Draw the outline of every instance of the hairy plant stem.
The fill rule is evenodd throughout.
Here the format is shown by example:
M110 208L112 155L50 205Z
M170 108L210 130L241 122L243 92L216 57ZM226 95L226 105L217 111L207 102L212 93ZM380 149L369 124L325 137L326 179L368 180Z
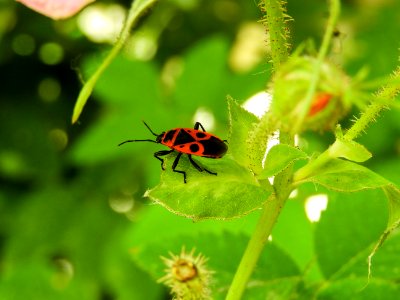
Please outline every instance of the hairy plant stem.
M388 106L400 92L400 86L398 82L400 78L400 68L397 68L393 73L393 83L385 86L377 93L376 98L381 99L369 105L356 122L347 131L341 138L348 141L352 141L365 131L369 124L375 121L380 112L388 107ZM339 157L341 153L333 153L333 149L335 148L337 141L335 141L327 150L320 154L317 158L306 165L295 173L293 180L297 186L301 181L318 172L318 169L335 157Z
M287 60L289 56L287 39L289 34L286 25L284 12L286 11L283 5L283 0L264 0L259 4L265 9L265 21L269 34L269 38L271 49L271 53L274 70L277 70L281 64Z
M280 213L286 199L276 197L276 195L271 195L264 207L260 218L256 226L256 228L248 244L238 268L233 281L226 298L228 300L237 300L241 299L248 281L254 269L276 221Z
M303 123L308 113L315 93L317 88L322 66L324 60L328 51L330 42L340 13L340 0L330 0L330 5L329 9L330 13L327 26L320 49L319 50L316 62L313 70L312 75L305 98L303 107L299 113L296 124L294 124L293 128L293 132L299 132L299 129Z
M370 104L357 121L353 125L345 134L343 138L347 140L353 140L363 133L370 123L374 122L379 113L383 110L387 108L388 104L398 95L400 91L400 87L398 81L400 78L400 68L397 68L393 73L393 84L388 85L384 87L377 93L376 97L379 99L383 99L383 101L377 101ZM389 102L386 101L389 100Z
M248 244L234 277L226 298L228 300L234 300L241 299L247 284L268 239L272 231L274 225L291 191L292 166L288 168L275 178L274 185L275 193L270 196L263 209L261 215L254 232ZM264 0L262 4L266 14L266 24L268 28L270 40L274 70L277 70L282 63L288 59L288 45L286 41L288 33L285 23L285 17L284 13L283 2L278 0ZM280 133L280 142L293 145L293 136L287 133Z

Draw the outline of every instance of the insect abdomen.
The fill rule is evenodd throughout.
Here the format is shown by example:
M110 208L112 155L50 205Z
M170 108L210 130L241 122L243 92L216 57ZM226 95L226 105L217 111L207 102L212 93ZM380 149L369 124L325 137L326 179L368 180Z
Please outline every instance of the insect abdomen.
M228 149L227 145L221 140L213 136L210 136L210 138L206 140L201 140L197 142L203 146L204 150L202 156L206 157L215 158L219 158L223 156L224 156Z

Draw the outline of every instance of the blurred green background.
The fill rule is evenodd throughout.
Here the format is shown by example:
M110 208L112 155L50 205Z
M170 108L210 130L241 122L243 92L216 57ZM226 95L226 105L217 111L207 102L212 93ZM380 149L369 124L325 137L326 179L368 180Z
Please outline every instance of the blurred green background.
M256 1L212 0L180 0L160 1L142 20L122 52L102 76L77 125L70 125L73 106L82 84L101 62L114 41L130 1L97 1L73 18L61 21L53 21L28 9L15 1L1 0L0 5L0 299L169 299L168 291L156 282L157 277L146 272L147 268L163 268L156 253L150 257L134 256L153 242L164 246L162 255L167 255L170 243L178 252L184 242L175 243L179 239L206 251L212 240L219 250L208 251L212 262L236 245L228 270L233 273L258 214L230 222L206 221L197 224L157 207L141 195L159 182L160 166L152 154L163 147L152 144L128 144L120 148L116 144L128 139L153 138L141 122L145 120L156 133L175 127L190 127L196 121L202 121L206 129L224 137L228 137L228 116L226 98L228 94L242 103L266 88L271 73L264 27L258 22L261 17ZM398 64L400 33L400 2L395 0L343 1L342 13L330 57L353 76L361 67L368 67L370 79L388 75ZM400 133L399 111L393 110L384 113L360 140L375 156L367 166L400 185ZM312 0L302 1L288 0L288 14L295 20L290 23L293 49L303 41L312 38L318 46L323 33L328 13L325 1ZM305 217L302 199L288 205L277 228L277 245L286 251L291 249L294 237L290 224L297 223L296 231L303 237L293 258L302 270L313 255L312 235L314 226ZM308 152L323 150L333 138L331 134L321 135L307 134ZM289 263L286 272L297 272ZM324 278L317 270L315 280ZM232 273L228 273L225 280L228 284ZM358 211L365 203L353 208Z

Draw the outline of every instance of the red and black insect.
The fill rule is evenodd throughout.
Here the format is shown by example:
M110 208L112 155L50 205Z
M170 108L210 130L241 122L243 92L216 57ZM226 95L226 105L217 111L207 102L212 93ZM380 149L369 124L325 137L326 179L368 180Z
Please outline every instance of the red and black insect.
M217 175L217 173L212 172L201 166L193 160L192 155L216 159L222 157L227 152L228 148L224 140L222 140L216 136L205 131L205 130L201 123L195 122L194 129L188 128L177 128L166 131L159 134L154 133L148 125L144 121L143 123L156 138L155 140L148 139L140 140L128 140L121 143L117 146L130 142L142 142L142 141L158 143L162 144L170 148L172 150L162 150L154 153L154 157L161 161L161 167L164 171L164 161L161 157L169 154L175 151L179 152L172 165L172 171L183 174L184 179L184 183L186 183L186 172L181 170L176 169L182 154L187 154L191 164L200 172L205 171L210 174Z

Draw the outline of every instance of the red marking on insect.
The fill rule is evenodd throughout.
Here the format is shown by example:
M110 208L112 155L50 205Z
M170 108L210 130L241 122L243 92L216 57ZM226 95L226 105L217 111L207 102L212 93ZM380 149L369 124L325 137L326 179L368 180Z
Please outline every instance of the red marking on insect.
M172 150L162 150L154 153L154 157L161 161L161 167L164 171L164 160L159 156L164 156L176 151L178 154L173 162L172 169L175 172L183 174L184 179L184 183L186 183L186 172L181 170L176 169L182 154L187 154L191 164L200 172L205 171L210 174L217 175L217 173L212 172L201 166L193 160L192 155L216 159L224 156L228 149L225 141L210 133L206 132L201 123L195 122L194 129L188 128L177 128L166 131L159 134L154 133L148 125L144 121L143 123L156 138L155 140L148 139L140 140L128 140L121 143L117 146L130 142L150 142L163 144Z
M312 104L309 112L309 116L313 116L322 110L328 105L330 101L333 97L333 95L326 93L319 93L321 94L317 94Z

